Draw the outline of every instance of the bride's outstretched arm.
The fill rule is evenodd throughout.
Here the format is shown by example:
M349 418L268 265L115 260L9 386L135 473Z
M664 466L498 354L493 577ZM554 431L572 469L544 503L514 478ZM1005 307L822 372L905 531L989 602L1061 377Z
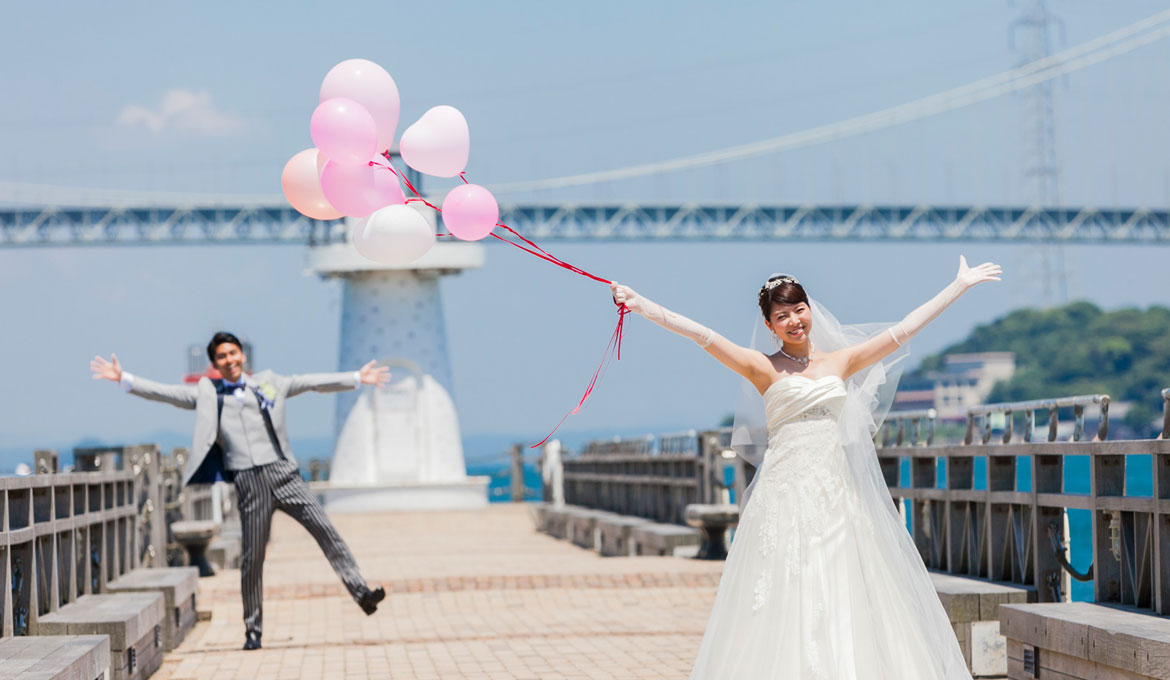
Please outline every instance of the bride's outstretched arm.
M692 340L726 366L755 384L761 391L768 386L771 364L765 355L758 351L737 345L709 328L686 317L673 312L637 293L632 289L615 282L610 286L614 301L618 304L623 304L632 311L675 333Z
M989 262L973 268L969 267L964 257L960 256L959 269L955 279L933 298L907 315L904 319L887 330L850 349L847 359L846 377L886 357L911 338L968 290L977 284L988 281L999 281L1003 270L1000 266Z

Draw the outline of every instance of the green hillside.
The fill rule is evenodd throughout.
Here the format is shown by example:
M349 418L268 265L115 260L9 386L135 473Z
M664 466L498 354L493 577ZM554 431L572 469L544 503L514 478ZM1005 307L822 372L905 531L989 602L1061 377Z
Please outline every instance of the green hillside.
M1104 311L1089 302L1074 302L1063 307L1044 310L1022 309L975 329L967 339L925 359L918 371L923 372L940 368L943 354L991 351L1015 352L1017 371L1011 380L998 384L989 397L988 402L1012 401L1098 393L1108 393L1114 401L1133 401L1135 405L1125 418L1126 424L1141 428L1162 414L1160 390L1170 386L1170 309L1156 305L1145 310L1133 308Z

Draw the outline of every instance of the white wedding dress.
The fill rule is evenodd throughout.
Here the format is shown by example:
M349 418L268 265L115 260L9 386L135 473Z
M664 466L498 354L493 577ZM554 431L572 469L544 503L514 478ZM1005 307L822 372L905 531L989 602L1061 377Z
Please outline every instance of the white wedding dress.
M863 492L842 443L847 431L837 422L850 393L847 384L833 375L815 379L789 374L770 386L763 396L768 444L748 503L744 506L692 674L692 680L934 680L971 679L949 621L930 584L928 574L882 485L880 502L876 491Z

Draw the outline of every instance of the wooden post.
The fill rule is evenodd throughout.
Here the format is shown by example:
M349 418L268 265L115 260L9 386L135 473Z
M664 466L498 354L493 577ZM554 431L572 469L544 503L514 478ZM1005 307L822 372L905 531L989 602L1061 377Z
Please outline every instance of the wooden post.
M1091 492L1093 507L1092 525L1094 578L1094 601L1099 602L1119 603L1121 599L1121 563L1113 551L1113 534L1118 531L1119 518L1116 511L1108 511L1100 507L1102 497L1124 495L1124 455L1100 455L1091 456Z
M1053 550L1049 536L1049 526L1054 525L1062 543L1068 539L1064 532L1064 508L1040 504L1040 494L1061 494L1063 490L1063 455L1031 455L1032 477L1032 503L1033 507L1031 533L1032 566L1039 602L1058 601L1055 593L1059 591L1062 598L1067 598L1068 578Z
M524 502L525 498L523 448L521 444L513 444L511 451L511 498L512 502Z
M910 507L912 514L911 524L914 541L923 560L929 566L936 568L940 565L933 564L931 543L936 538L931 520L931 500L923 498L912 500ZM916 490L935 489L937 477L936 457L911 457L911 486ZM899 429L899 441L903 432Z
M970 535L978 529L975 518L974 503L969 501L946 500L947 548L946 570L952 573L969 573L976 556L970 553L970 546L974 543ZM947 488L951 490L971 490L973 486L973 458L969 456L950 456L946 458Z

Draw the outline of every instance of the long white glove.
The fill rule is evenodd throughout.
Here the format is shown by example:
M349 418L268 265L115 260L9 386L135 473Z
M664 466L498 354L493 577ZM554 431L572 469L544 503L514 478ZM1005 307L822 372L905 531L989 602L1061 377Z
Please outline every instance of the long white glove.
M673 332L693 340L703 348L709 347L716 334L710 329L684 316L676 314L656 303L638 294L632 289L614 282L610 286L614 301L620 305L624 304L628 309Z
M960 256L959 269L955 279L932 299L910 313L904 319L889 330L891 336L896 344L900 345L907 341L939 315L944 310L968 290L979 283L990 281L999 281L1002 270L1001 266L988 262L973 268L969 267L964 257Z

